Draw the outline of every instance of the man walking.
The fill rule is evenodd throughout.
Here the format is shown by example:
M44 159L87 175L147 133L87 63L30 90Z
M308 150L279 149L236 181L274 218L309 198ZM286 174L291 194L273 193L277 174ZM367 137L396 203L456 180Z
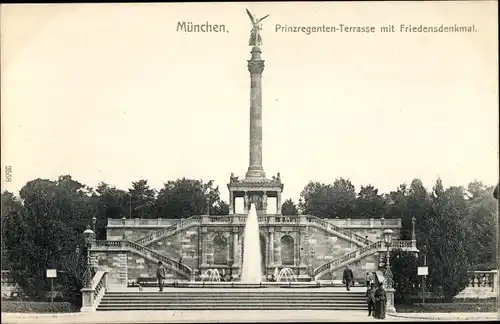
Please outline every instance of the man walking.
M346 286L346 290L349 291L350 291L350 287L352 283L353 279L353 272L351 268L347 265L346 266L343 272L343 282Z
M163 281L166 277L167 273L166 269L163 265L162 261L158 261L158 267L156 273L156 277L157 275L159 290L160 292L163 291Z

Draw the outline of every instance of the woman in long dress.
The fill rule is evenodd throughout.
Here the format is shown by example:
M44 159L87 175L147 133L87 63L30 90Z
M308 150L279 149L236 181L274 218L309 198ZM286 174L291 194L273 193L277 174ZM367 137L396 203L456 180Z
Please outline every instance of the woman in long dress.
M379 283L379 286L375 293L375 299L376 303L375 308L375 317L381 319L385 319L386 308L386 304L387 300L386 297L386 292L383 286L383 283Z

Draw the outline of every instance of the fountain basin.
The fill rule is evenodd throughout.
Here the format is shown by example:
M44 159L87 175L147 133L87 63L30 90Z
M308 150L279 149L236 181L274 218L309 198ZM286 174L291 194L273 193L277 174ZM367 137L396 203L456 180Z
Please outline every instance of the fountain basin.
M228 282L206 281L200 282L178 281L165 281L164 283L164 287L186 288L316 288L339 287L345 287L341 282L333 281L300 282L268 282L252 283L238 282L240 281Z

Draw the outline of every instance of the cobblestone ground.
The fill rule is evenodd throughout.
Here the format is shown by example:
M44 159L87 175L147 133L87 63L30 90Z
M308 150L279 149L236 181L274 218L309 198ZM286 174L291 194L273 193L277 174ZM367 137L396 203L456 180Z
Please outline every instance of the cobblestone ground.
M79 313L71 314L26 314L2 313L2 323L35 323L39 324L56 323L91 323L95 324L108 323L172 323L221 322L235 323L266 322L362 322L366 321L373 322L384 321L368 317L365 312L355 311L318 311L314 310L292 311L251 311L242 310L238 311L124 311L96 312L88 314ZM434 313L406 314L398 313L397 317L388 315L385 321L416 321L441 320L445 321L468 320L494 321L497 317L497 313Z

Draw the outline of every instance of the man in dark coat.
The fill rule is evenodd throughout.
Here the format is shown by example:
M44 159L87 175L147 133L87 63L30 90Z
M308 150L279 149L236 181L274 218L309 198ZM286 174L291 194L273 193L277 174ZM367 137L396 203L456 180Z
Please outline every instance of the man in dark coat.
M158 261L158 267L156 272L156 276L158 280L159 292L163 291L163 281L166 277L167 273L166 269L163 264L162 261Z
M387 303L386 296L386 292L384 288L383 287L383 283L379 283L379 287L378 288L375 292L375 304L376 302L375 308L376 314L375 312L375 317L379 319L385 319L386 307L386 301Z
M368 316L371 316L375 317L375 291L376 291L374 283L371 283L367 290L366 294L368 306Z
M350 291L350 287L354 278L352 269L347 265L344 270L343 273L343 283L345 284L347 292L348 291Z

